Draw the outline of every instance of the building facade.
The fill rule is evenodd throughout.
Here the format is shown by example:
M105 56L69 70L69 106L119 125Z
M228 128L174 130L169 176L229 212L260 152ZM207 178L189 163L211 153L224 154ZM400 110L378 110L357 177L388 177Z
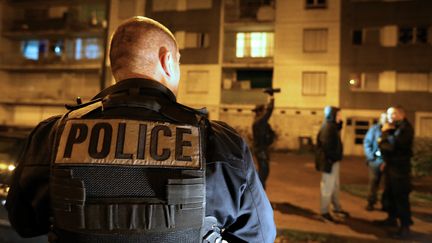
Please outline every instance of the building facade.
M252 109L258 104L265 104L268 98L262 89L270 87L281 88L281 93L275 94L276 104L270 123L278 135L273 148L280 150L294 150L313 143L323 120L323 107L327 105L342 107L345 124L342 134L347 154L362 154L362 142L365 132L388 106L399 104L407 109L410 121L415 125L416 136L432 136L432 16L429 12L432 7L432 1L421 0L185 0L95 0L78 9L78 17L91 24L96 15L96 24L104 34L99 36L101 43L108 40L116 26L123 20L135 15L143 15L156 19L172 30L177 39L181 55L181 83L178 96L179 101L196 108L207 107L211 118L225 121L235 128L248 140L252 140L251 127L254 115ZM14 90L16 86L26 82L34 86L54 88L48 101L40 105L41 99L33 99L35 87L20 93L21 99L10 99L0 102L1 124L35 125L42 118L65 111L59 104L73 101L72 93L89 98L101 88L113 82L109 70L109 62L100 55L89 64L88 60L78 68L61 59L60 71L53 72L45 62L40 63L39 70L23 71L11 70L6 53L15 45L15 53L27 58L16 40L31 40L42 33L35 31L20 36L10 32L9 16L5 14L0 28L2 32L0 50L1 63L0 80L2 86ZM72 11L50 6L48 10L52 20ZM9 13L10 1L0 0L0 8ZM88 36L88 31L82 31L77 36ZM58 7L53 1L42 1ZM72 46L76 57L76 42ZM83 73L79 68L92 70Z

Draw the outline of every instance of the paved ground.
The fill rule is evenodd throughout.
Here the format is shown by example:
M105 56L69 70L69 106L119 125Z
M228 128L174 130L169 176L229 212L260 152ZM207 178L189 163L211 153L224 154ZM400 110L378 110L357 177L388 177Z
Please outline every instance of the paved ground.
M387 235L393 229L384 229L374 226L371 222L376 219L383 219L387 216L381 211L368 212L364 210L365 200L345 192L341 192L341 200L343 208L350 212L352 217L339 224L335 224L324 222L319 218L319 188L320 174L314 170L313 159L310 155L302 155L282 153L272 153L271 172L269 179L267 192L274 208L275 219L279 232L277 242L292 242L297 240L304 242L367 242L371 241L392 242ZM412 229L414 233L413 241L422 242L432 242L432 208L415 206L413 210L413 219L415 223ZM341 165L341 184L367 184L367 168L361 158L352 157L344 160ZM7 221L2 220L0 224L0 242L46 242L45 238L34 239L23 241L6 226ZM419 189L432 191L432 178L427 178L417 185ZM6 218L5 211L0 206L0 218ZM283 237L286 233L290 237Z
M319 216L319 190L320 174L314 170L313 157L310 155L301 155L281 153L272 153L271 170L267 188L267 192L270 199L275 210L275 219L278 229L287 229L291 231L308 232L312 232L320 234L337 236L348 239L347 242L367 240L390 241L388 233L395 229L379 228L372 224L373 220L386 218L386 214L380 211L367 212L364 208L366 204L365 199L357 197L345 192L341 192L341 203L343 208L351 213L351 217L345 220L340 225L322 221ZM413 234L413 241L428 242L432 242L432 208L428 207L412 207L413 219L415 223L412 228ZM341 184L367 184L367 168L364 163L362 158L350 157L341 162ZM280 236L277 242L285 242ZM423 187L432 190L429 183L429 187Z

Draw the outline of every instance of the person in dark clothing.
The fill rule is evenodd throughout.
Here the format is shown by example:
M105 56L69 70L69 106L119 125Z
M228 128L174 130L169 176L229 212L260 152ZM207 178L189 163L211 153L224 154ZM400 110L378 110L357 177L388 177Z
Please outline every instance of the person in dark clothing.
M374 211L374 206L377 201L377 194L382 176L382 172L380 168L383 162L383 158L380 150L378 144L378 140L380 140L382 134L381 130L383 125L387 122L387 113L382 113L380 117L379 123L372 126L367 132L364 139L363 144L369 170L369 190L367 198L368 203L365 209L369 211Z
M272 94L267 106L261 105L257 105L253 111L256 113L252 127L253 133L253 150L258 163L258 172L260 180L265 189L267 179L269 174L269 146L273 143L275 135L268 121L269 121L274 108L274 98Z
M332 204L334 213L347 217L349 216L348 212L343 211L339 199L339 187L340 183L339 176L339 168L343 155L343 146L340 135L340 131L343 123L340 110L338 107L328 106L324 110L325 120L317 136L317 141L315 163L317 171L323 172L320 186L321 190L321 202L320 211L323 219L334 222L335 220L329 211L330 202Z
M410 161L413 154L412 149L414 134L413 128L406 118L405 112L402 107L390 107L387 111L388 124L383 125L381 139L379 143L379 147L382 153L385 163L381 166L384 168L385 180L385 192L387 196L388 204L387 212L388 216L385 220L376 222L381 225L392 226L397 226L397 218L399 221L399 229L394 236L404 238L410 236L410 226L413 222L411 216L409 197L411 190L411 165Z
M276 232L271 205L258 178L248 146L236 131L223 122L208 120L205 112L187 107L175 101L180 76L178 47L172 33L158 22L144 17L134 17L121 24L113 35L110 52L111 68L117 83L100 92L90 102L72 107L65 115L53 117L42 122L33 130L25 149L19 160L8 196L6 206L12 227L23 237L31 237L49 233L51 241L62 242L219 242L223 240L230 242L274 242Z

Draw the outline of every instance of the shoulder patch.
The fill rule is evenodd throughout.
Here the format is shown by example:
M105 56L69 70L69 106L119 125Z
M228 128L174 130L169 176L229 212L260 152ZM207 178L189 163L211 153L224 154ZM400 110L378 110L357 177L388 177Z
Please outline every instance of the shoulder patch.
M67 121L61 136L55 161L56 164L71 165L69 164L92 165L116 165L159 167L202 168L202 152L199 127L188 125L181 125L159 122L116 119L72 119Z

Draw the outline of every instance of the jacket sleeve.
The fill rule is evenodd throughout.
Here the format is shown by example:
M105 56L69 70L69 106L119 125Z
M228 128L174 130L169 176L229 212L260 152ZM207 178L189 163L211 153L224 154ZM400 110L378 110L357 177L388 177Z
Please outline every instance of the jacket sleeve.
M363 143L365 155L367 160L370 161L374 161L375 159L374 142L374 133L375 127L371 127L367 132L364 139Z
M333 162L338 161L340 156L339 155L338 147L339 135L336 127L333 126L328 124L325 128L321 133L321 139L320 141L325 154L327 159L328 159Z
M276 228L273 216L273 210L262 186L257 173L254 167L253 159L248 146L244 142L244 175L246 179L246 183L243 188L239 188L242 192L240 196L240 202L237 219L224 231L223 237L229 241L227 242L239 242L239 238L245 242L257 242L270 243L274 242L276 235Z
M266 120L267 121L269 120L271 116L274 109L274 98L271 98L269 103L266 108L266 110L264 114L262 119Z
M276 235L276 229L273 217L273 212L270 203L258 177L249 148L242 138L231 128L227 125L221 122L213 123L212 128L214 132L210 141L211 155L207 163L206 170L206 216L212 216L216 218L218 222L218 226L223 230L222 236L229 242L248 242L273 243Z
M29 137L24 150L18 160L18 164L13 176L11 186L7 198L6 207L11 225L21 237L32 237L48 233L50 224L49 219L49 179L50 171L51 149L52 134L51 129L57 119L53 118L40 123L32 132Z
M414 132L411 126L404 124L404 125L397 129L393 132L389 131L383 132L382 141L380 144L380 148L383 152L390 153L398 151L406 150L411 148L414 136Z

